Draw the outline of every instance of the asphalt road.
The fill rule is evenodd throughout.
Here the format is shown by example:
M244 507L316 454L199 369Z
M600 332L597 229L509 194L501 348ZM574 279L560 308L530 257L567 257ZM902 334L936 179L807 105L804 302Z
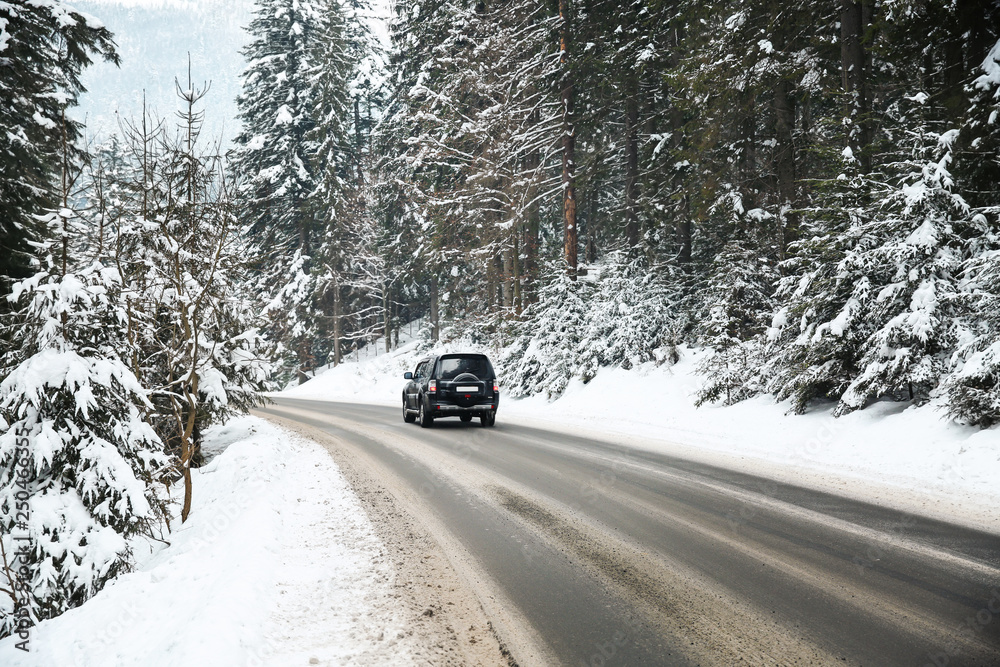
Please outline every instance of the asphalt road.
M403 422L399 410L387 407L282 399L260 411L321 429L371 463L390 492L401 497L442 536L452 558L465 564L468 577L518 664L611 665L961 665L1000 666L1000 537L696 462L624 447L606 439L580 437L505 422L502 408L494 429L444 419L428 430Z

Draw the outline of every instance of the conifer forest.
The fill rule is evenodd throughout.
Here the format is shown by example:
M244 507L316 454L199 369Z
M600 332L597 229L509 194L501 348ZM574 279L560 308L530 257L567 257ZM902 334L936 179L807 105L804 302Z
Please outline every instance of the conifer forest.
M115 34L65 0L6 0L0 11L0 528L14 533L22 461L34 474L35 516L51 539L33 542L37 576L25 590L8 590L0 574L0 638L17 627L9 609L26 605L42 620L79 605L132 563L128 538L170 530L163 487L183 486L186 520L204 428L261 404L267 391L305 380L375 340L389 352L408 323L423 321L426 341L467 340L491 349L508 396L560 395L574 378L587 382L600 368L673 363L683 345L714 350L702 363L698 402L727 404L769 394L796 413L831 402L840 416L881 400L942 403L941 418L986 429L1000 421L1000 3L989 0L626 0L393 0L387 50L366 23L367 0L255 0L237 103L240 129L231 147L201 129L213 112L212 74L176 63L177 112L151 109L120 121L117 133L96 138L71 112L83 91L82 72L95 61L120 61Z

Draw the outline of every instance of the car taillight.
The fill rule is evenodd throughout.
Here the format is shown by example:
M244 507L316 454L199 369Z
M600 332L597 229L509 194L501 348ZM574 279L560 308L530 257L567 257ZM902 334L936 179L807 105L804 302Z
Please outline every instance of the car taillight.
M436 393L436 380L430 380L428 384L428 393Z
M499 385L497 380L494 380L493 385L493 389L494 393L499 393Z

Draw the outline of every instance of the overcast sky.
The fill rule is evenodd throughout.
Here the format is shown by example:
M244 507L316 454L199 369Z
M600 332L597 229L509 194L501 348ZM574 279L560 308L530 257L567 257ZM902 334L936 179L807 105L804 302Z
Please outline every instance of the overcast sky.
M235 100L239 90L239 75L246 64L239 52L249 39L244 27L249 23L254 4L252 0L75 0L76 8L100 19L114 33L122 61L120 68L97 62L84 73L84 84L88 89L74 115L87 123L89 134L99 139L117 130L119 118L139 118L144 92L148 107L160 117L174 119L173 114L178 107L174 82L175 76L186 88L188 52L191 56L194 85L199 88L210 80L211 89L202 106L207 112L204 139L221 137L227 147L239 130ZM383 42L387 39L386 19L390 0L378 0L371 22L373 31Z

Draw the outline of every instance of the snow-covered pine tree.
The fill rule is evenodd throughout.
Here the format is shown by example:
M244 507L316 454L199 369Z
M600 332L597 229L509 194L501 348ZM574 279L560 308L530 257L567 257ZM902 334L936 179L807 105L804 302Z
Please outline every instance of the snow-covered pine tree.
M970 259L966 267L968 277L961 285L962 289L959 298L965 315L959 332L954 360L956 366L950 373L944 383L947 400L948 415L957 421L986 428L1000 422L1000 314L1000 252L997 248L1000 242L994 233L987 239L993 249L981 252ZM979 212L974 219L985 227L988 220ZM995 220L1000 210L994 209L991 213Z
M360 338L373 319L366 316L380 305L378 295L384 292L384 273L374 268L380 266L365 185L367 167L363 161L360 95L364 82L357 81L362 61L372 53L371 36L357 16L365 6L358 2L352 3L349 17L338 0L321 0L315 28L307 82L310 88L306 98L314 103L310 112L315 126L307 138L317 188L309 196L309 204L322 229L315 252L313 294L304 296L315 303L319 340L314 345L318 360L339 365L345 341L350 338ZM364 326L353 326L356 314L365 310Z
M619 367L627 369L646 362L673 360L686 322L680 307L680 294L666 278L669 274L666 269L652 270L643 257L629 257L628 253L619 251L608 255L599 266L600 274L590 293L590 300L579 342L574 375L588 383L601 367Z
M812 114L812 97L819 94L831 68L828 48L812 38L815 33L833 32L833 12L823 3L740 0L696 1L679 2L680 18L663 9L675 34L685 33L682 45L674 42L671 50L678 63L667 79L675 93L664 105L651 160L657 167L652 203L666 213L664 224L687 226L677 229L678 253L682 260L701 261L704 278L712 271L712 258L730 241L731 216L718 214L719 204L736 191L746 212L759 209L768 219L767 251L776 246L781 258L800 233L799 207L803 204L810 143L817 124L803 120Z
M962 264L968 258L969 242L984 231L972 218L964 200L952 191L953 182L949 170L957 129L935 134L922 121L920 108L926 97L915 95L908 115L897 115L894 126L905 154L879 171L860 175L850 149L845 149L845 168L837 203L829 208L842 218L828 233L802 242L790 276L783 281L779 294L785 306L776 318L767 352L768 387L779 399L792 398L797 411L804 410L809 400L820 397L838 399L838 415L861 408L870 400L888 395L924 401L940 382L956 333L955 297Z
M957 160L956 170L960 180L979 202L972 217L977 226L986 229L966 264L959 297L962 319L954 360L955 367L944 383L949 416L962 422L987 427L1000 422L1000 233L1000 210L994 190L1000 170L996 157L1000 139L1000 42L996 42L978 69L978 75L967 88L972 103L960 138L968 151Z
M243 126L231 164L238 178L240 217L259 252L258 287L271 322L268 334L283 344L289 364L302 373L316 365L312 342L318 340L313 265L315 253L322 239L323 221L309 197L318 190L314 157L317 101L311 79L317 72L313 59L323 46L315 42L321 21L321 7L312 0L257 0L254 17L248 29L253 39L243 52L249 64L242 75L242 92L237 101Z
M716 256L703 294L705 318L700 325L700 341L710 351L698 370L706 379L697 396L697 404L720 401L729 405L761 392L759 370L763 362L760 345L755 339L767 329L774 306L773 294L778 275L775 265L762 251L756 234L738 231ZM737 212L743 217L741 206Z
M95 56L113 62L118 61L111 33L95 18L76 10L61 0L40 0L32 2L18 1L0 3L0 312L10 305L1 297L9 292L11 281L26 278L35 272L29 261L36 257L29 243L48 230L39 227L36 216L54 204L64 136L73 153L81 131L80 124L64 117L65 107L73 105L82 88L79 75Z
M142 119L125 124L124 154L112 155L113 167L97 169L107 180L107 197L96 202L108 237L103 242L123 278L123 290L130 304L124 323L135 373L149 390L157 412L150 418L174 459L176 471L186 482L182 521L189 515L192 495L190 468L199 465L201 433L207 426L258 405L268 385L271 351L260 335L259 306L249 280L247 264L254 250L240 234L218 145L202 151L199 141L202 113L194 108L208 88L196 89L189 78L185 87L177 86L184 107L177 133L145 113Z
M130 342L125 332L128 307L123 297L121 274L100 261L76 262L67 252L75 243L72 211L64 190L62 207L45 215L44 222L52 228L48 235L60 240L38 244L40 271L15 285L10 298L17 309L4 337L13 341L0 358L0 532L4 553L13 556L15 531L27 539L28 551L19 560L29 570L27 602L32 622L53 617L84 602L112 578L132 566L129 538L148 531L165 516L165 499L158 483L169 461L162 441L147 420L152 408L148 394L129 367ZM0 600L0 637L11 632L15 622L11 600ZM74 164L66 151L64 166ZM13 581L2 586L12 590Z
M513 325L512 339L502 350L497 360L506 390L514 397L543 393L550 398L557 398L564 391L575 374L579 364L578 355L579 345L585 330L589 299L592 288L589 282L571 279L563 264L547 267L552 280L540 289L538 301L529 306L522 319Z
M559 63L551 56L557 47L551 37L556 20L550 7L523 2L492 5L461 5L431 1L399 3L393 29L394 49L391 60L393 96L377 138L387 156L379 163L380 214L395 226L403 226L418 257L415 268L425 273L418 282L430 283L425 297L432 301L431 311L445 316L490 318L495 310L514 312L523 307L537 273L543 206L556 205L558 171L554 171L560 135L557 79Z
M118 298L120 279L115 270L94 264L61 276L48 257L45 270L14 286L13 298L20 307L14 336L21 361L6 372L0 390L0 525L6 554L15 553L14 530L25 532L30 539L30 607L33 620L50 618L81 604L131 565L130 537L150 531L163 517L165 503L158 480L168 463L161 440L145 419L151 407L146 392L119 353L128 347L118 334L125 316ZM28 521L17 521L18 470L30 470ZM0 600L0 637L12 630L12 609Z

